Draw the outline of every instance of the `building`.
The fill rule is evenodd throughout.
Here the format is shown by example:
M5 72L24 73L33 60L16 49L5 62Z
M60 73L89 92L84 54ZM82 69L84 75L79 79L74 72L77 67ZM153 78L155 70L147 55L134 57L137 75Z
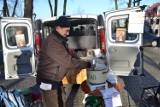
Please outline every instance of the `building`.
M153 31L153 33L154 33L158 36L156 37L160 37L160 2L158 3L156 3L154 4L146 10L146 19L150 24Z

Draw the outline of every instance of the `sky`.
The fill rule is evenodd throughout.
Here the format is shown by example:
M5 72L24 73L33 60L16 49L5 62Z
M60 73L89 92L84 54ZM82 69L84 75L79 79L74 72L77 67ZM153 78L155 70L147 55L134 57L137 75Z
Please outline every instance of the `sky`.
M103 12L111 10L115 9L114 8L114 0L67 0L67 4L66 15L81 14L103 14ZM34 11L37 15L37 18L48 18L52 15L50 15L50 10L48 4L48 0L36 0L35 3L38 6L35 6ZM65 0L58 0L58 13L57 11L58 16L63 14L63 1ZM160 2L159 0L142 0L140 4L143 5L143 4L148 5L152 5L153 3ZM123 1L118 5L121 7L127 7L127 3L123 3L126 1L129 1L127 0L120 0L118 1ZM54 3L53 5L53 10L54 8ZM52 0L53 2L55 1L53 0Z
M103 14L103 12L111 10L114 10L114 0L67 0L67 4L66 15L81 14ZM49 0L34 0L34 13L36 13L36 19L43 19L51 17L50 12L48 1ZM64 0L58 0L58 7L57 11L58 9L57 15L59 16L63 14L63 4ZM144 5L152 5L153 3L160 2L159 0L142 0L140 4L142 5L146 4ZM122 8L127 7L127 3L124 2L129 0L117 0L119 1L119 8L120 7ZM51 0L53 3L52 2L53 7L52 7L54 11L54 1L55 0ZM2 2L0 2L0 10L2 10ZM120 2L121 1L121 4Z

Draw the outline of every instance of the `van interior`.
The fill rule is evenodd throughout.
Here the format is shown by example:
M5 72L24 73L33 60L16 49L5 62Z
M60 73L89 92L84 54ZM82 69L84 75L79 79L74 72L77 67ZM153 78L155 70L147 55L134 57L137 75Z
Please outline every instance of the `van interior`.
M69 20L71 24L70 32L67 38L68 38L68 44L69 48L73 49L77 56L78 57L84 58L87 59L91 57L93 49L99 48L100 47L99 43L98 23L96 19L92 18L69 18ZM43 39L51 33L55 24L55 21L46 21L48 22L44 22L43 25L42 30L43 28Z

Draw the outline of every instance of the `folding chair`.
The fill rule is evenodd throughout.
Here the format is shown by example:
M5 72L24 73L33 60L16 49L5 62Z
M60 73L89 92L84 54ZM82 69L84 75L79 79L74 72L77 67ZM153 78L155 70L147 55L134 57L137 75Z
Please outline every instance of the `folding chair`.
M143 91L141 97L142 102L146 105L149 106L159 107L160 103L160 83L158 86L154 86L143 88Z

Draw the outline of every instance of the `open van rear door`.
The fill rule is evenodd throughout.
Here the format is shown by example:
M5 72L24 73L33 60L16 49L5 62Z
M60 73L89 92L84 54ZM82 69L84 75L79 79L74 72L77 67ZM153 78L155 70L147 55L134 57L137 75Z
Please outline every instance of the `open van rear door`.
M33 36L32 29L31 20L27 18L2 18L1 21L1 35L3 50L3 59L4 65L5 79L15 79L22 78L35 75L35 60L34 53Z
M141 8L135 7L133 8L129 8L121 10L111 11L112 12L107 12L103 15L105 15L106 36L106 40L107 42L106 46L108 51L107 52L107 57L108 67L109 71L113 71L116 75L120 75L127 76L134 73L135 74L141 74L143 69L142 70L143 65L142 58L142 49L143 36L142 38L143 31L139 32L131 32L133 33L128 32L130 14L133 12L140 12L141 10ZM135 28L133 26L132 30L134 31Z

